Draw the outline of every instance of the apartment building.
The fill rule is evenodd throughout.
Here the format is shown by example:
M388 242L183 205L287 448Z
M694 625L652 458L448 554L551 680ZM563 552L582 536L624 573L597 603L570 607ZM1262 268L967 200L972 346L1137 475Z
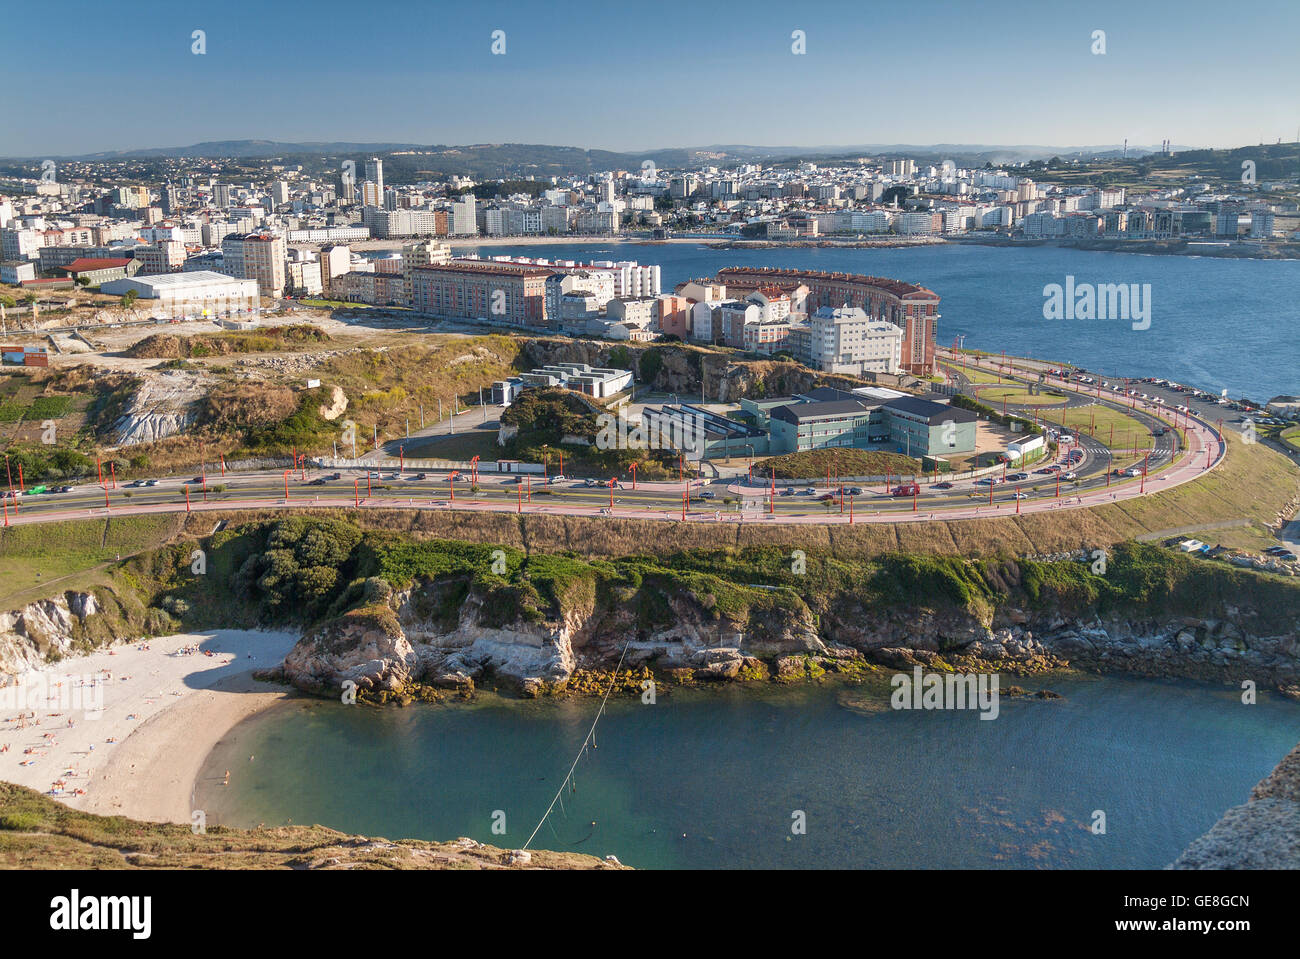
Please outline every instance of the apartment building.
M546 281L554 272L544 267L486 261L454 260L445 264L417 267L412 270L411 305L416 312L440 318L457 319L491 319L519 326L542 327L547 324Z
M803 285L808 291L803 303L805 312L812 313L823 307L858 307L873 320L891 323L903 330L901 369L916 376L930 376L934 369L939 296L927 288L887 278L824 271L731 267L719 271L717 281L728 286L750 284L755 288L770 284L779 285L784 291L792 284ZM684 295L691 295L683 288Z
M821 307L809 319L811 353L808 359L811 365L825 372L862 376L867 373L895 373L901 368L904 331L890 322L872 319L863 309L850 307L835 308Z
M256 279L261 295L269 297L282 297L286 284L286 244L283 236L270 233L249 233L227 235L222 242L223 262L222 273L239 278Z

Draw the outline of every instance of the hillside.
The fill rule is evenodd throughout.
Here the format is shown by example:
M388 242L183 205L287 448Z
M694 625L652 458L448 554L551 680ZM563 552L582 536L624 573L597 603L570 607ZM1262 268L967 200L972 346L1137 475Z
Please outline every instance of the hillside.
M106 817L75 811L31 789L0 782L0 869L235 869L382 870L611 869L627 868L592 856L536 850L522 855L464 838L446 843L353 836L320 826L294 826L241 830L217 826L197 835L189 826L140 822L123 817Z

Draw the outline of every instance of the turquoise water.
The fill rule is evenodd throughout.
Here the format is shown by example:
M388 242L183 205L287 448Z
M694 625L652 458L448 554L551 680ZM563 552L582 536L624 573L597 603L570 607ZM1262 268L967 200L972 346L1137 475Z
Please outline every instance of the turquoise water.
M1010 248L954 244L907 248L863 249L794 248L753 250L717 250L694 244L589 243L480 248L481 256L514 255L555 259L630 259L661 265L664 290L684 280L710 275L723 266L774 266L874 274L920 283L941 295L938 341L947 347L957 334L966 334L966 347L1041 357L1068 362L1112 376L1160 376L1263 401L1282 393L1300 392L1300 262L1078 251L1062 247ZM1043 287L1053 283L1064 284L1068 274L1079 283L1151 284L1151 328L1137 331L1124 320L1044 320ZM471 250L452 247L459 255Z
M616 856L641 868L1150 868L1163 866L1249 792L1300 739L1300 705L1270 695L1247 707L1233 689L1122 678L1055 678L1022 686L1057 690L1064 701L1002 700L999 718L982 722L974 712L888 710L887 687L726 688L660 697L655 705L612 699L590 750L576 768L576 791L567 791L532 847ZM369 709L313 700L291 702L253 718L227 736L207 761L196 798L211 824L316 823L370 836L450 839L462 835L505 847L522 846L556 792L592 721L599 702L492 702L466 706ZM1106 813L1106 835L1091 833L1095 809ZM806 816L806 834L792 834L795 810ZM491 831L496 811L504 813L505 835ZM230 787L219 784L226 768L232 771Z

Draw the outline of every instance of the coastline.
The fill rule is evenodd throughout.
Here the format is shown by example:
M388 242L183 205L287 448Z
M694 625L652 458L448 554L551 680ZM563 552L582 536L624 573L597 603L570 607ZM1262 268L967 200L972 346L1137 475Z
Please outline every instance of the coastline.
M0 778L35 789L75 809L105 815L123 815L143 821L190 823L194 782L213 745L243 719L294 694L288 690L252 679L252 671L279 662L298 637L288 632L218 630L197 634L180 634L124 644L23 674L0 710L0 742L11 746L0 758ZM19 704L37 716L19 726ZM179 650L195 646L200 651L184 656ZM96 682L97 695L81 683Z

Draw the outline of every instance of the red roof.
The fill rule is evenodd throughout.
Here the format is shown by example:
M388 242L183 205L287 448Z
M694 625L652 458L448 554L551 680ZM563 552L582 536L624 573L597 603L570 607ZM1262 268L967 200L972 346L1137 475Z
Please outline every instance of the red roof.
M129 258L78 258L61 269L69 273L87 272L124 267L131 262Z

